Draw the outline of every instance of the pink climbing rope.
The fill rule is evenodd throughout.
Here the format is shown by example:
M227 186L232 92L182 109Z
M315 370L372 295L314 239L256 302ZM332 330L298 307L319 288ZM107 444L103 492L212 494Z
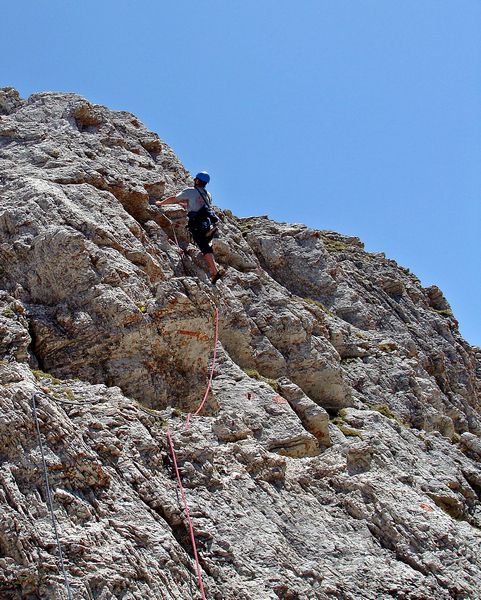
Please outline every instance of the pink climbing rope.
M201 570L198 555L193 524L190 515L186 497L182 483L178 466L177 459L171 434L169 429L167 434L177 479L181 494L189 527L190 534L196 565L197 574L199 582L199 586L202 596L202 600L206 600ZM218 309L215 307L214 317L215 321L215 335L213 359L208 384L201 403L193 415L196 416L200 413L204 406L211 388L215 368L217 353L218 331L219 327L218 322ZM184 430L188 430L191 414L189 412Z
M203 399L201 403L193 415L196 416L200 413L204 406L211 388L214 373L216 362L217 353L218 333L219 328L218 317L218 309L219 308L215 307L214 315L215 325L215 333L214 348L212 364L208 383ZM189 413L186 420L185 431L189 428L191 413Z
M182 484L175 451L171 435L169 430L167 434L172 455L176 474L185 510L185 511L189 526L191 540L196 564L197 575L199 580L199 585L202 597L202 600L206 600L202 576L200 566L195 538L194 530L183 486Z

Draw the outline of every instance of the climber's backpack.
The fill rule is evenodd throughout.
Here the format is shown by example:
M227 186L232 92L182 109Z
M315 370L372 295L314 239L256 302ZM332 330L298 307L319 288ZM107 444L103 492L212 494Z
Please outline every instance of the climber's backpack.
M204 193L202 189L196 186L195 188L201 196L205 204L197 211L190 211L188 214L188 228L192 233L196 232L197 233L205 234L217 223L219 219L211 207L209 195Z

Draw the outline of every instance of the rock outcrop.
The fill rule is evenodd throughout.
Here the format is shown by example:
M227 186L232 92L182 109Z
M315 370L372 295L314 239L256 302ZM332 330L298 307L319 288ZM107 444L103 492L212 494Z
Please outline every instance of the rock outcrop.
M171 430L195 530L206 597L220 600L319 599L473 599L481 597L481 350L463 341L448 303L438 287L423 288L416 276L379 253L366 253L359 239L295 224L276 223L265 217L239 218L220 208L221 238L214 240L216 255L228 272L215 288L211 286L196 248L189 243L182 212L175 206L161 213L153 203L192 181L172 150L130 113L111 111L73 94L41 93L22 100L14 89L0 91L0 598L67 598L46 494L40 440L43 444L67 579L74 599L187 599L199 595L187 518L183 510L166 435ZM213 353L216 307L219 315L219 338L213 382L204 410L185 428L185 415L200 405L207 383ZM39 441L33 409L35 397L41 435Z

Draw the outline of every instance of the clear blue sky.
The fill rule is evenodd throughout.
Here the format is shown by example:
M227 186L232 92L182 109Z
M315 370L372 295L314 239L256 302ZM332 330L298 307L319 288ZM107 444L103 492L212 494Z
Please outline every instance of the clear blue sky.
M438 284L453 307L466 340L481 346L480 157L481 117L481 3L477 0L177 0L171 3L157 0L19 0L2 4L0 50L0 86L14 85L25 97L36 91L74 91L97 103L132 112L170 144L189 170L207 169L213 174L211 189L217 204L241 216L259 214L361 237L369 251L382 251L419 276L425 286Z

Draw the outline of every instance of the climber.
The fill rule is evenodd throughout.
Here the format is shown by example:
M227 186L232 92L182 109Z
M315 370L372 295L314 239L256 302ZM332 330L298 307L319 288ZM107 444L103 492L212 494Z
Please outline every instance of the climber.
M156 202L156 206L162 206L168 204L180 204L183 208L187 210L188 218L188 228L194 241L202 253L209 269L211 277L211 281L213 285L224 275L224 269L218 267L215 262L212 245L212 239L216 232L218 219L211 207L212 203L212 199L211 195L205 188L210 179L208 172L202 171L197 174L194 179L194 187L190 187L185 189L175 196Z

